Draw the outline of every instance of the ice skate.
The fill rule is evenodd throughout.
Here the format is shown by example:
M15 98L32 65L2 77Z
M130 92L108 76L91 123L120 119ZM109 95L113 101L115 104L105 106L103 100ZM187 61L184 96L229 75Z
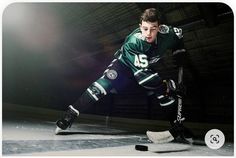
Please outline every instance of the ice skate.
M75 109L72 105L70 105L64 115L61 119L57 120L56 125L57 126L55 132L56 135L60 133L61 132L67 131L65 130L69 127L70 128L75 119L79 116L79 111Z

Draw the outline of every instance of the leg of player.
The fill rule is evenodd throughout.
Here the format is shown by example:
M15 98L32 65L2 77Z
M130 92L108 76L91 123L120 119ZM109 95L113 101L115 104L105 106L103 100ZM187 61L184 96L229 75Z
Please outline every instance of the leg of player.
M64 116L56 122L57 128L55 132L57 135L59 131L64 130L71 126L74 121L78 116L80 112L78 111L83 112L90 107L96 102L101 99L106 95L109 93L115 93L120 90L127 86L131 81L130 77L132 74L128 71L126 67L120 63L119 63L117 59L114 59L104 72L102 77L95 82L90 86L87 89L81 96L74 104L69 106L67 111L66 111Z
M162 87L157 89L156 90L156 96L159 101L160 106L167 108L174 108L174 106L176 102L176 95L175 90L176 92L177 87L174 81L172 80L164 80L160 87ZM169 131L156 132L148 131L147 130L147 135L150 140L155 143L161 143L168 142L174 140L175 136L178 134L179 130L179 129L174 128Z
M160 132L157 132L147 131L147 133L146 133L149 139L155 143L162 143L171 141L175 139L179 136L186 142L191 144L192 142L192 140L191 136L193 136L190 130L183 126L182 122L184 119L182 116L182 95L183 97L186 93L185 87L182 84L183 73L183 69L181 66L179 69L178 80L178 84L173 84L175 83L171 81L167 81L166 83L168 92L170 94L176 95L178 98L177 118L173 125L172 124L172 128L168 130ZM189 138L191 139L186 139L185 133L188 133L190 137Z
M56 129L55 134L57 134L62 131L67 129L68 127L72 127L71 126L74 121L79 115L79 111L81 111L83 112L96 102L105 96L110 90L110 86L108 82L104 79L101 78L95 82L87 88L87 89L74 104L69 106L68 109L63 116L63 117L58 120L57 120L56 124L57 128Z
M157 97L159 101L160 106L167 106L171 105L175 102L175 98L173 96L165 95L161 95L157 96Z
M162 90L161 94L162 93L161 95L157 95L161 93L159 92L160 93L156 93L157 97L157 99L158 99L161 106L167 106L171 105L176 101L175 97L176 95L175 93L177 89L177 87L174 81L172 80L165 80L163 81L165 86L164 92L162 87L161 91Z

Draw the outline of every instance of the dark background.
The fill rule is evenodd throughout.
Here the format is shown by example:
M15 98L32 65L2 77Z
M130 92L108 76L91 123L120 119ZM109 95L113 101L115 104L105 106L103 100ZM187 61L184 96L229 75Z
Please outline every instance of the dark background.
M183 28L185 46L189 54L189 61L184 70L184 82L187 87L187 96L184 100L184 105L183 109L188 121L199 122L224 123L233 123L234 111L234 45L234 24L233 13L230 7L222 3L12 3L4 10L2 27L3 39L2 43L3 85L3 103L8 103L61 110L65 110L68 105L73 103L87 87L101 75L112 59L115 52L122 44L126 36L134 29L138 27L139 17L143 10L150 7L157 8L162 14L162 23ZM110 96L94 105L87 113L94 114L136 118L155 119L165 120L169 110L158 105L157 101L149 97L138 88L130 88L118 95ZM177 78L177 70L172 60L170 51L168 52L161 63L157 67L158 72L165 78Z

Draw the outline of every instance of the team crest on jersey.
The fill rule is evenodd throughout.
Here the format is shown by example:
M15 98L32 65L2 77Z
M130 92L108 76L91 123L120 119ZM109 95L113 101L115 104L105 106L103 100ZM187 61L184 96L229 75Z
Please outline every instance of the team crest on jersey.
M145 37L140 33L135 33L134 36L139 39L144 40L145 40Z
M116 79L118 75L116 71L112 69L108 70L108 72L106 74L107 77L112 80Z
M166 25L160 25L159 28L159 32L163 34L165 34L169 33L169 27Z
M177 28L175 27L173 28L175 33L178 37L180 39L183 37L182 30L181 28Z

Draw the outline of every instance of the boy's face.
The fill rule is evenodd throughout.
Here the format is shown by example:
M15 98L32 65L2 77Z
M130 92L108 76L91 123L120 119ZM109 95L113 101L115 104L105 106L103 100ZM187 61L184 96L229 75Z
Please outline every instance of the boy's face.
M150 43L154 42L156 38L157 34L159 30L158 22L149 22L143 21L141 22L143 23L139 24L142 34L146 39L147 42Z

